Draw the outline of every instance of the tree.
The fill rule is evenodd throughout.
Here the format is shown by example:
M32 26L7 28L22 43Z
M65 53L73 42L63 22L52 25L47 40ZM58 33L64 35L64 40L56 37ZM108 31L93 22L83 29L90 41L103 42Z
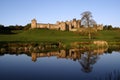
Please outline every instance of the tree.
M0 24L0 34L12 34L11 30L7 27L5 27L5 26Z
M108 26L106 24L104 27L103 25L103 30L107 30L108 28Z
M112 25L108 25L108 30L112 30L112 28L113 30Z
M26 30L30 29L31 25L31 23L28 23L28 24L24 26L24 30Z
M23 28L23 26L21 25L8 25L10 26L6 26L11 30L22 30Z
M85 26L86 28L87 26L88 31L87 29L88 33L89 39L91 39L91 27L94 27L95 23L96 24L95 20L92 19L92 13L90 11L86 11L81 14L82 16L81 20L81 24Z
M3 29L4 27L5 26L0 24L0 29Z
M113 29L112 25L106 25L102 28L105 30L113 30L114 28Z

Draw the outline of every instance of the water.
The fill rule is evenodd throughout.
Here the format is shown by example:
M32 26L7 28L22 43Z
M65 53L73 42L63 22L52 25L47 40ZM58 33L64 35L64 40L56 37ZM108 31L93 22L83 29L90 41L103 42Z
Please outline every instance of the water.
M5 51L1 53L0 54L0 80L111 80L120 80L120 51L113 51L109 53L107 50L108 49L101 49L84 51L80 49L71 49L63 50L64 49L60 50L50 51L36 53L34 52L24 52L24 51L19 53L10 51Z

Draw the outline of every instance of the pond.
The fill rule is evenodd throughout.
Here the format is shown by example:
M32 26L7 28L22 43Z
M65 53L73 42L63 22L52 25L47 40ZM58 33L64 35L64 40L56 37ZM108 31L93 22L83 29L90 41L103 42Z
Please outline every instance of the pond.
M111 80L120 80L120 50L115 51L115 50L110 51L110 49L104 48L94 49L90 50L76 49L63 49L47 51L35 52L31 52L23 50L24 51L18 52L20 50L12 49L13 50L9 49L10 50L1 48L0 55L0 80Z

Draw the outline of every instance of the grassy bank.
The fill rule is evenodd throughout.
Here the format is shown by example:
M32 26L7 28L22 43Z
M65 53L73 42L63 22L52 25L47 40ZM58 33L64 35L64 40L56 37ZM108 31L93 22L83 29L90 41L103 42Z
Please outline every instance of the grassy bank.
M89 40L88 41L88 36L82 36L79 34L74 32L62 31L51 30L43 29L32 29L34 30L19 31L12 31L16 34L5 34L7 35L0 34L0 42L36 42L40 43L49 42L60 42L66 45L70 45L70 43L75 42L88 42ZM119 36L120 31L112 30L107 31L109 30L105 31L98 31L97 33L92 40L103 40L107 41L111 43L112 41L112 43L115 42L120 42L120 34Z

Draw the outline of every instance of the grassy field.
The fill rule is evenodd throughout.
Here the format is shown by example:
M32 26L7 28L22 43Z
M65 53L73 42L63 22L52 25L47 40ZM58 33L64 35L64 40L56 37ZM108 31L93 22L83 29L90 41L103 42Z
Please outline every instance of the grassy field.
M120 30L103 30L105 31L100 31L98 32L98 36L96 36L96 39L100 40L113 41L120 41Z
M17 34L8 34L6 35L0 34L0 42L62 42L62 43L67 45L71 43L72 42L80 42L89 41L88 36L82 36L79 34L74 32L62 31L51 30L43 29L32 29L34 30L19 31L12 31ZM120 42L120 31L114 30L109 30L104 31L98 31L92 40L105 40L109 42Z

